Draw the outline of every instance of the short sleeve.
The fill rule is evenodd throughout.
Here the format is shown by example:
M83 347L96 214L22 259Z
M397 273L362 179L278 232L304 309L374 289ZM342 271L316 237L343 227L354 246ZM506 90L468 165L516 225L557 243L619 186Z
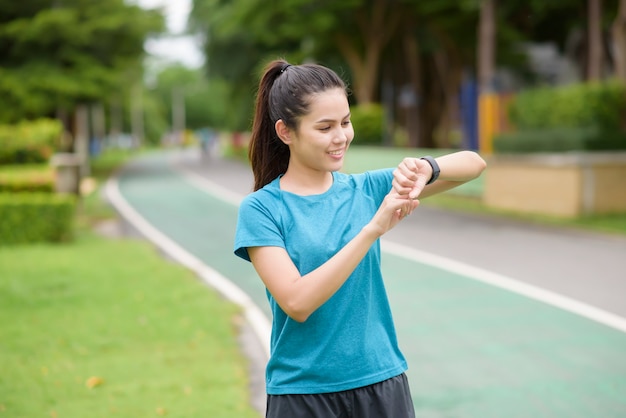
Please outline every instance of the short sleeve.
M276 246L285 248L284 236L281 230L277 216L279 216L280 211L277 205L270 199L262 199L263 190L246 196L239 206L238 219L235 234L234 254L245 260L250 261L247 247L264 246Z
M364 173L365 181L362 187L366 188L368 193L376 200L378 206L383 201L385 196L389 193L392 187L393 173L394 168L388 168L384 169L381 169L369 171Z

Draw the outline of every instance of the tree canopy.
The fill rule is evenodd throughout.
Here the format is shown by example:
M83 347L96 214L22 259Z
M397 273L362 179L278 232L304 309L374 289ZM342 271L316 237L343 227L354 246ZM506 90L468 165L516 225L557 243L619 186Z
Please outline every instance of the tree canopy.
M0 0L0 95L3 99L3 104L0 108L0 121L10 122L29 117L52 116L59 110L71 111L77 103L87 103L107 100L113 95L119 95L131 85L142 79L142 61L145 55L143 45L148 35L164 31L164 20L159 11L143 9L120 0L94 1L85 0L27 1Z
M356 104L384 101L385 88L391 89L396 118L412 132L411 145L432 146L436 131L445 131L462 82L476 75L479 44L485 40L477 37L482 0L440 0L433 2L414 0L273 0L193 0L192 21L194 29L203 31L206 35L207 70L210 77L221 77L235 85L239 93L232 96L251 103L260 67L267 60L281 56L296 62L311 60L327 65L336 70L350 82ZM494 57L497 67L513 68L529 82L530 71L520 45L531 42L553 42L577 60L584 79L587 23L587 5L600 0L512 0L496 2L493 19ZM618 0L604 0L601 25L606 32L616 14ZM400 97L404 98L404 104L398 103Z

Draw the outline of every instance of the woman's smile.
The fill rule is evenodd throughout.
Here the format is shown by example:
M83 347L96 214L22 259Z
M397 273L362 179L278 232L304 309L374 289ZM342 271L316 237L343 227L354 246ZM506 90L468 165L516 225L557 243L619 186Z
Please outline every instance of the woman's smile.
M341 149L327 152L330 156L336 159L339 159L343 157L345 152L345 148L343 148Z

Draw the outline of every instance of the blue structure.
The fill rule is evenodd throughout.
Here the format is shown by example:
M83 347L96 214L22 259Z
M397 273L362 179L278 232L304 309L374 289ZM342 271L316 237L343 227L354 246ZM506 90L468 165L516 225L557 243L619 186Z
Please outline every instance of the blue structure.
M461 85L460 96L460 106L462 127L463 139L463 146L465 149L477 151L479 147L478 116L478 90L476 81L471 77L465 77Z

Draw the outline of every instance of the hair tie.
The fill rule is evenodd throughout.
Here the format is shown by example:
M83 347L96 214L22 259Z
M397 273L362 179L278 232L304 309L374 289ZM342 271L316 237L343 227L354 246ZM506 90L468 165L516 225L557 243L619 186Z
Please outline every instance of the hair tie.
M280 72L281 74L285 72L288 67L293 66L290 64L283 64L283 66L281 68Z

